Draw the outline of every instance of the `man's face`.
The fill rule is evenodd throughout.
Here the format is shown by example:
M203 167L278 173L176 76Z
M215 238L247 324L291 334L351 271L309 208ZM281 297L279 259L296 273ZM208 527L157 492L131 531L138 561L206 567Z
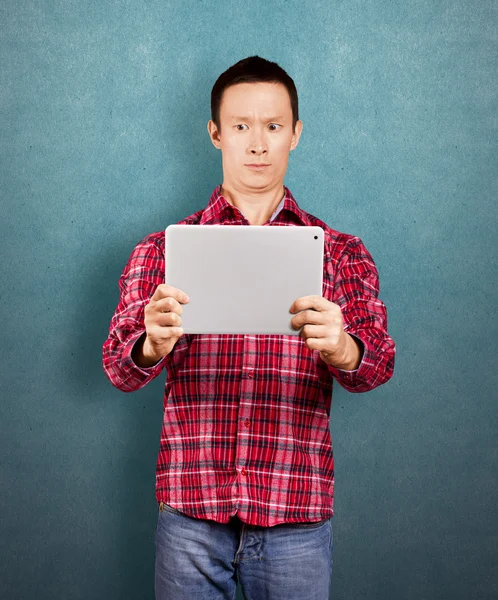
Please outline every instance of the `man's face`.
M297 121L294 134L292 128L292 110L289 95L285 86L279 83L258 82L236 84L226 89L223 95L220 110L221 134L212 120L208 121L208 129L213 144L222 151L222 159L224 184L241 192L262 192L283 184L284 177L287 169L289 152L297 146L302 129L302 121ZM270 165L259 169L249 168L249 164L265 164Z

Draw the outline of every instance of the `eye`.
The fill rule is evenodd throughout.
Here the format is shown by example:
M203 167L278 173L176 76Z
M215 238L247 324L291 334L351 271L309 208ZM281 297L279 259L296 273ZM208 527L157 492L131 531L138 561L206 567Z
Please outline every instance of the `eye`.
M238 128L241 127L245 127L243 126L248 127L244 124L238 124L234 127ZM240 131L242 131L242 129L237 129Z
M272 123L268 126L270 127L281 128L281 125L274 123ZM276 131L279 129L272 129L272 131Z

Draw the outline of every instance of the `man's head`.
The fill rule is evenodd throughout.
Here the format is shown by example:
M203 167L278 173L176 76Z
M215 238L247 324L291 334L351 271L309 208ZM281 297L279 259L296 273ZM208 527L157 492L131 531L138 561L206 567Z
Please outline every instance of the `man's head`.
M208 129L213 145L222 151L224 184L241 191L263 191L282 184L287 167L289 153L297 146L302 129L302 123L298 117L298 98L294 82L279 65L257 56L251 56L240 61L221 74L213 86L211 97L211 119L208 123ZM260 163L269 164L266 168L255 170L246 165Z

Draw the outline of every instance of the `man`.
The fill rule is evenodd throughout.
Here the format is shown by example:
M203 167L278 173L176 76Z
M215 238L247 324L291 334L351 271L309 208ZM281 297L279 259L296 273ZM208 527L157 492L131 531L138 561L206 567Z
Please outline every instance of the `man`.
M395 344L388 334L386 307L378 297L379 281L375 263L360 238L336 231L300 208L283 182L290 152L297 146L302 130L294 81L277 64L255 56L239 61L219 77L212 90L208 130L212 143L222 153L223 183L214 190L206 208L182 220L182 224L218 225L321 226L325 233L323 296L298 297L289 309L289 318L301 336L182 334L182 306L188 302L188 292L165 284L164 231L149 235L135 247L119 281L121 295L103 350L103 366L113 385L126 392L140 389L167 368L163 424L156 476L156 496L159 506L156 534L156 598L162 600L233 599L239 579L246 600L328 599L332 567L334 463L329 424L333 378L350 392L365 392L388 381L394 370Z

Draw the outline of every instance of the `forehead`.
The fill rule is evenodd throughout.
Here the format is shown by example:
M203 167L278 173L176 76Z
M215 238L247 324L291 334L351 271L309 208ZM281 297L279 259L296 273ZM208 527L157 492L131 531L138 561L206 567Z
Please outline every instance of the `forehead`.
M286 88L283 84L279 83L258 82L256 83L242 83L233 85L224 90L220 110L220 116L229 119L239 115L264 114L279 115L292 117L292 109L288 92Z

